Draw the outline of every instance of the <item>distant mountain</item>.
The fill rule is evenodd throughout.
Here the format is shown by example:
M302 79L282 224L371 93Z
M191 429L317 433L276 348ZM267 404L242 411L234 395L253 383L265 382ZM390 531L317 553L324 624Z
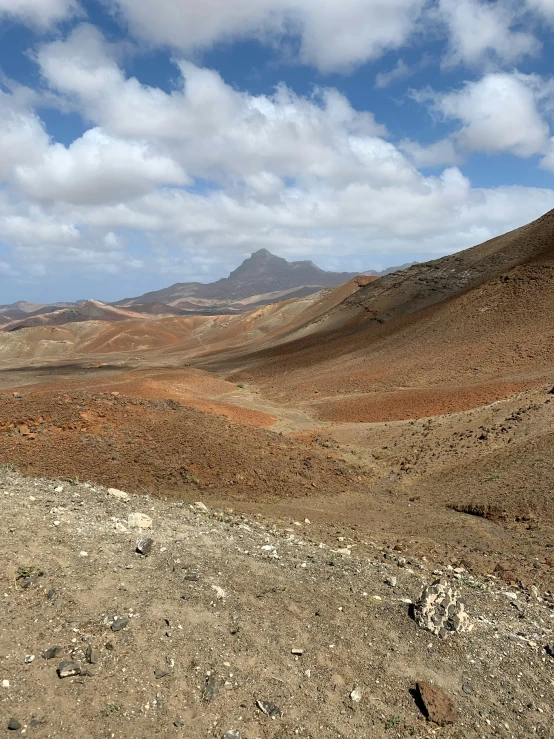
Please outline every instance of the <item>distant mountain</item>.
M242 310L249 308L253 303L258 304L274 302L282 299L315 293L323 288L337 286L355 277L358 273L337 273L324 271L310 261L289 262L283 258L274 255L265 249L261 249L250 256L226 278L207 284L197 283L177 283L167 288L147 293L139 297L118 301L115 305L129 307L138 304L159 302L191 310L196 308L228 304L244 303ZM240 310L240 306L236 304L236 309Z

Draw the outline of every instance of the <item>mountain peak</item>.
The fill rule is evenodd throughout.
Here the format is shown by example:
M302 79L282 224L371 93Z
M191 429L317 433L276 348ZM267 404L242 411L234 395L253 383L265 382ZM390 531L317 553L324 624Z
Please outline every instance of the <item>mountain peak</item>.
M264 248L263 248L251 254L251 258L262 258L272 257L276 256L274 255L266 249Z

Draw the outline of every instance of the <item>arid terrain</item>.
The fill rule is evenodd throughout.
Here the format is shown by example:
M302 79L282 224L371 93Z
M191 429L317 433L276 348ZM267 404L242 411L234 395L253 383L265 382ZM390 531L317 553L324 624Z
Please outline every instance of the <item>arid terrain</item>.
M7 621L1 634L9 692L0 693L2 712L48 713L48 723L27 728L30 736L77 736L68 723L77 700L90 737L195 736L284 738L298 735L315 739L385 736L505 737L552 736L554 659L550 654L554 600L554 211L534 223L466 251L380 277L359 275L339 286L261 306L237 315L139 315L131 304L114 307L115 319L44 322L0 334L0 459L2 478ZM414 625L406 610L437 572L468 592L475 629L443 641ZM92 641L105 650L104 616L134 613L129 644L118 635L92 676L54 681L42 659L25 666L23 657L57 641L69 650L74 621L78 643ZM138 558L131 530L113 531L130 505L111 501L104 488L116 488L131 494L134 508L155 512L156 556ZM457 721L444 727L426 721L410 693L418 680L428 680L455 697L459 710ZM183 565L204 570L189 602L180 603ZM225 686L217 702L201 700L208 671L216 669ZM45 572L39 586L21 590L17 568L41 565ZM258 699L279 703L284 717L272 720L255 707ZM46 600L45 587L66 592L57 611ZM193 518L188 506L198 500L217 513ZM229 636L234 619L247 621L244 637ZM160 683L152 676L165 662L176 661ZM9 640L15 627L25 630L16 649ZM231 593L214 604L213 584ZM32 614L41 622L40 640L32 631ZM358 685L363 689L360 703L349 696ZM293 548L279 561L282 540ZM132 653L131 674L119 673ZM143 653L152 639L160 653ZM298 645L311 660L290 654ZM62 511L54 527L52 509Z

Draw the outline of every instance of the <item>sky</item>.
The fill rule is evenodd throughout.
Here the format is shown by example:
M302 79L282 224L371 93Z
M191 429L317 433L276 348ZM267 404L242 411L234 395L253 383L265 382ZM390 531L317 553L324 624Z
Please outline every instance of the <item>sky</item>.
M533 220L554 206L554 0L157 0L0 0L0 301L115 300L179 282L208 282L226 275L252 252L263 247L289 260L310 259L327 270L362 271L435 258L471 246Z

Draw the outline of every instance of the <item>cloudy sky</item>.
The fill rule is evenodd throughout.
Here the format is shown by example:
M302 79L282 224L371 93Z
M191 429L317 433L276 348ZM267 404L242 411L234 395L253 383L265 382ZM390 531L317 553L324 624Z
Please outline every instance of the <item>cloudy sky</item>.
M113 300L180 281L210 281L225 275L252 251L263 247L288 259L312 259L323 268L359 271L443 255L475 244L534 219L554 206L554 0L161 0L0 0L0 302L70 300L89 297Z

